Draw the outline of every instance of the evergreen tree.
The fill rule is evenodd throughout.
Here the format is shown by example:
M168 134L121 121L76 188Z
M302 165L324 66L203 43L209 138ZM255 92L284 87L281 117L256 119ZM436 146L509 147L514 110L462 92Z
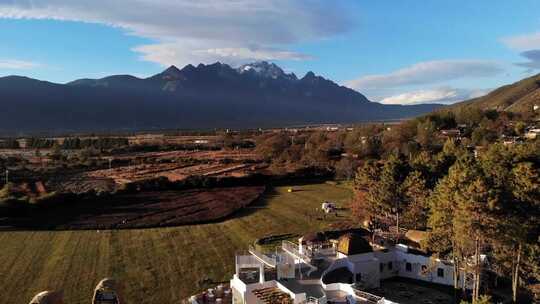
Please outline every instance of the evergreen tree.
M537 248L540 240L539 236L540 230L540 177L538 171L531 162L518 163L511 173L512 179L511 186L513 195L515 199L514 204L507 213L512 217L505 220L506 225L507 239L513 249L512 270L512 281L513 301L517 302L517 295L521 274L524 250L530 252L526 261L527 266L531 271L532 276L540 279L538 270L540 267L540 256Z
M453 262L454 274L454 287L456 291L461 288L458 279L460 271L465 261L468 247L466 241L468 234L459 234L459 230L463 231L466 226L460 225L460 221L465 220L459 217L470 217L464 208L468 206L464 201L471 189L469 185L480 176L478 168L471 157L466 155L456 161L456 162L449 170L448 175L441 180L437 185L429 199L430 210L428 220L428 226L432 230L429 236L427 243L428 248L440 254L441 256L451 258ZM465 190L469 190L465 193L460 193Z
M492 223L487 215L489 212L489 207L492 203L493 198L489 190L489 186L485 181L482 176L477 176L467 184L463 184L460 191L457 191L455 195L456 205L454 220L453 221L454 236L455 241L453 246L457 247L464 257L470 258L463 265L472 270L473 276L473 301L479 300L480 295L480 287L483 261L481 261L482 249L489 238L489 230Z
M404 203L403 223L404 227L411 229L425 229L427 222L427 201L430 192L426 185L426 181L418 171L414 171L409 174L405 180L401 188L402 188Z

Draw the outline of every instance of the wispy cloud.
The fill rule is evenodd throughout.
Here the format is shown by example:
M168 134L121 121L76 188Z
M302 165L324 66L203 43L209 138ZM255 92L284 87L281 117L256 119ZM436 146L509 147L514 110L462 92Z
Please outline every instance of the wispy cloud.
M263 48L257 47L253 48L245 47L223 48L208 48L203 45L196 47L196 42L190 44L185 42L178 42L174 43L164 43L140 46L132 49L141 54L141 58L144 60L158 63L164 66L179 62L194 63L207 63L219 61L233 65L239 65L246 62L265 60L308 60L314 57L305 54L272 48Z
M540 49L540 32L534 32L536 33L531 33L502 38L501 41L510 48L524 51L525 50Z
M26 70L35 68L40 66L40 64L33 62L20 60L10 59L0 59L0 69L17 70Z
M493 61L479 60L439 60L422 62L395 71L388 74L370 75L362 77L346 82L346 85L352 88L360 90L373 89L384 89L416 85L434 84L457 79L475 77L488 77L500 74L503 70L499 63Z
M520 55L528 60L529 61L516 63L514 64L518 66L524 67L531 70L540 69L540 50L530 50L528 51L522 52Z
M432 89L411 91L387 97L379 101L384 104L400 104L407 105L429 103L450 104L465 100L482 96L488 93L491 90L485 90L477 89L473 90L469 89L463 89L448 87L441 87Z
M502 42L508 47L515 50L521 51L520 56L524 57L528 61L515 63L515 65L526 68L526 73L531 73L535 70L540 68L540 32L534 32L536 33L531 33L507 37L501 39Z
M156 42L134 48L134 51L141 53L141 58L164 65L174 64L181 65L201 62L206 63L219 60L226 63L236 64L255 59L273 60L278 59L304 60L310 58L309 54L298 53L287 49L289 45L304 41L323 39L347 31L351 22L349 15L340 5L332 1L318 0L299 0L295 1L281 0L236 0L226 1L204 0L193 1L189 0L168 1L162 0L144 0L132 1L128 4L122 0L51 0L35 1L14 0L0 3L0 17L6 18L47 19L77 21L104 24L124 29L127 33L151 39Z

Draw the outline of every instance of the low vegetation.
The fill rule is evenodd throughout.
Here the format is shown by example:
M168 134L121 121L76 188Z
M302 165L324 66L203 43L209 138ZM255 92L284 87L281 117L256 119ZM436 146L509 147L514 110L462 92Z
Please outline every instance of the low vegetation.
M66 138L62 144L50 139L30 139L30 149L18 150L18 142L10 139L3 142L8 151L0 159L0 170L8 169L13 184L0 191L0 201L21 203L28 207L56 192L88 192L113 194L117 185L138 186L162 181L166 184L196 182L206 188L216 187L213 180L224 179L238 183L240 179L257 179L261 184L277 179L322 177L354 182L355 193L350 224L364 224L385 230L398 225L403 228L429 230L430 238L423 248L438 256L454 260L456 265L467 265L466 260L485 253L491 264L491 272L501 279L501 284L511 289L515 300L540 282L538 236L540 201L539 189L540 145L535 133L539 127L536 114L467 106L457 106L396 124L378 123L336 128L327 127L237 132L212 132L203 138L195 134L175 137L156 134L119 138ZM226 279L231 272L233 251L244 247L255 238L275 233L292 235L346 219L342 217L324 217L314 211L324 199L333 200L339 188L326 184L286 194L284 188L266 196L269 205L244 211L242 216L218 224L132 231L38 233L12 233L2 236L13 251L0 261L11 264L15 252L27 250L16 244L28 239L37 244L50 241L62 248L52 262L48 256L36 257L36 265L46 264L31 274L43 283L57 282L57 277L47 277L43 271L55 273L50 266L73 262L73 267L84 267L78 255L86 257L77 246L93 238L94 254L104 256L88 259L95 264L85 280L97 280L93 275L107 273L132 281L140 274L143 282L156 284L158 292L136 285L131 288L132 299L141 302L173 301L205 286L206 282ZM48 191L35 196L25 194L20 185L26 183L34 184L42 180ZM477 302L492 291L478 283L471 298ZM473 269L473 281L480 282L485 269ZM65 280L59 280L67 289L80 288ZM85 298L76 291L69 291L71 299ZM23 286L16 279L6 291ZM147 258L142 259L132 251L138 251ZM160 264L163 255L168 264ZM199 254L198 249L212 252Z
M125 230L41 232L1 232L0 239L3 248L0 257L0 291L3 303L26 304L35 293L45 289L64 289L66 303L78 304L89 303L94 286L104 276L113 276L125 284L126 303L177 303L198 291L229 279L234 271L234 253L246 249L249 244L264 236L289 233L300 234L326 229L331 225L350 219L343 213L339 216L324 216L320 209L323 200L335 201L339 206L346 206L352 196L352 190L346 186L323 184L293 186L293 193L288 192L289 187L277 187L270 191L258 202L230 219L220 223L184 226L171 228Z

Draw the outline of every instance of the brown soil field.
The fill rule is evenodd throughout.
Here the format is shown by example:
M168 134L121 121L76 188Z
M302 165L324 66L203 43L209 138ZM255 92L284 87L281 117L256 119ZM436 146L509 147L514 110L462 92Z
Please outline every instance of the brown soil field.
M172 181L179 181L191 176L230 176L241 177L258 170L263 165L259 164L246 164L238 163L224 164L217 162L213 163L190 165L171 163L145 164L92 171L85 174L89 178L111 178L118 184L123 184L135 181L160 177L165 177Z
M108 197L95 201L83 201L72 204L64 205L58 208L49 208L29 217L21 218L0 218L0 227L11 229L47 229L66 230L89 229L114 229L174 226L215 221L226 217L255 201L265 190L265 186L243 186L238 187L203 189L195 189L179 191L150 191L131 194L121 194Z
M114 156L114 159L123 160L121 159L143 158L166 159L187 158L201 159L216 160L229 159L241 161L242 160L262 160L261 156L256 153L251 149L240 149L238 150L218 150L214 151L196 150L180 150L170 151L148 152L127 153L120 155Z
M137 135L128 137L130 144L188 144L193 143L197 141L204 141L210 144L217 142L220 138L220 136L205 135L201 136L189 135L181 135L177 136L173 135L157 134L141 134Z
M239 150L199 151L189 151L185 150L154 152L131 153L110 157L113 161L130 161L132 165L119 167L111 169L106 169L91 171L83 174L83 178L112 179L117 184L123 184L135 181L160 177L165 177L172 181L180 181L185 179L190 176L227 176L242 177L258 171L268 166L262 163L261 157L249 149L241 149ZM201 161L199 163L191 164L177 160L194 159ZM226 159L230 161L222 161Z

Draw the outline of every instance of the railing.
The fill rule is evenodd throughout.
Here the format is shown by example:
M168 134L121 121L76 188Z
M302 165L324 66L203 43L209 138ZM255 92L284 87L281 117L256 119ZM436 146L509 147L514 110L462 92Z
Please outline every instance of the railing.
M306 263L311 263L311 257L305 254L302 253L301 254L297 245L289 241L283 241L282 244L282 249L286 251L305 262Z
M335 256L337 252L336 248L332 247L327 247L323 248L320 248L316 250L315 251L314 257L320 257Z
M276 262L276 258L272 258L266 255L259 251L253 246L251 245L249 248L249 253L265 264L270 267L275 268L277 263Z
M282 244L282 249L295 257L299 259L307 265L310 269L307 274L309 276L315 271L317 270L317 267L311 264L311 257L304 254L299 251L298 245L295 244L289 241L283 241Z
M378 296L353 288L353 290L355 294L355 296L364 300L365 300L370 303L376 304L380 303L384 303L384 298Z

